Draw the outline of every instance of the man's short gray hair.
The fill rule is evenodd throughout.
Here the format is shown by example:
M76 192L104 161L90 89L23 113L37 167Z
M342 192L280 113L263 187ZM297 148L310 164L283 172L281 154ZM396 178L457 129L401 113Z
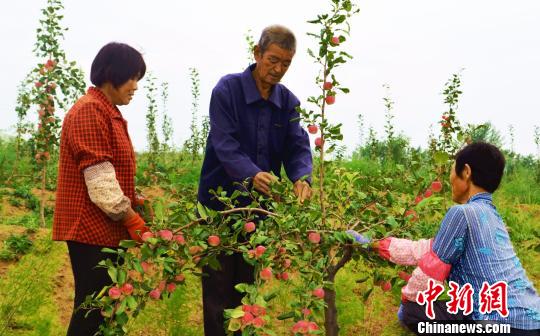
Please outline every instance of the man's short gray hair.
M281 48L289 51L296 52L296 39L293 33L290 29L280 25L272 25L267 27L263 30L260 38L258 44L261 55L267 50L269 46L273 43L277 44Z

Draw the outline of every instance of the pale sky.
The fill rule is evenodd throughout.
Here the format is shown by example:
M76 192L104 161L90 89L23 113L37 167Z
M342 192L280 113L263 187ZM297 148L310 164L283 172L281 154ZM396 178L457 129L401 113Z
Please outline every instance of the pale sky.
M515 151L525 154L537 153L533 138L533 125L540 125L540 0L458 0L451 1L429 0L358 0L361 12L351 20L352 37L343 45L355 58L335 74L338 80L352 90L350 94L337 96L336 103L327 110L333 122L343 122L344 143L352 150L358 142L357 114L361 113L364 117L366 128L371 125L382 135L384 125L383 84L389 83L395 104L395 127L410 138L412 145L426 147L430 124L436 124L445 108L441 94L444 83L462 67L463 94L457 116L464 122L478 123L489 121L508 139L508 125L515 125ZM318 93L313 80L318 70L305 53L307 47L316 48L314 41L304 34L314 26L305 22L329 7L330 0L219 1L111 0L80 1L66 0L63 25L69 29L62 44L69 60L75 60L84 71L88 83L91 62L99 49L109 41L129 43L143 52L149 70L161 81L169 82L169 113L173 120L175 143L180 146L189 135L191 99L188 67L197 67L201 75L200 112L207 114L211 89L224 74L242 71L247 64L244 34L251 28L256 39L265 26L277 23L285 25L295 32L298 40L297 55L282 82L304 102L309 95ZM15 106L17 85L37 61L32 52L41 9L46 4L44 0L4 1L0 15L1 60L3 77L0 83L0 130L12 133L16 119ZM143 150L146 146L145 116L147 103L142 80L139 84L140 89L129 106L121 107L136 149Z

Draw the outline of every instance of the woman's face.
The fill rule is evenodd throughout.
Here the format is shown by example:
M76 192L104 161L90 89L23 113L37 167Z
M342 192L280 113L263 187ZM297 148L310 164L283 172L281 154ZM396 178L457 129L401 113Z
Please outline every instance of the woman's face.
M452 198L455 203L463 204L467 202L469 198L469 191L471 183L471 172L470 165L466 164L461 174L461 177L456 174L455 167L455 161L451 168L450 177L450 181L452 192Z
M135 92L138 88L138 79L130 79L124 83L117 88L113 87L110 93L111 95L112 103L115 105L125 105L129 104Z

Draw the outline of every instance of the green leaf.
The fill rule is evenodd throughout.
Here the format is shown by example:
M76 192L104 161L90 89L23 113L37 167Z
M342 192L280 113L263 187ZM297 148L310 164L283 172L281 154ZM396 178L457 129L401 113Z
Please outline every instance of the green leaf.
M127 274L124 270L121 269L117 271L117 279L119 284L124 284L126 280Z
M240 329L242 325L240 320L235 318L234 318L229 321L228 330L234 332L240 330Z
M117 254L117 251L113 249L109 248L105 248L101 249L101 252L108 253Z
M363 297L363 301L366 302L371 294L373 290L373 287L369 288L364 294Z
M291 312L284 313L278 316L277 319L279 320L283 320L287 319L292 318L295 316L295 312L293 311L289 311Z
M113 267L109 267L108 269L108 273L113 283L117 283L117 269Z
M131 295L126 297L127 307L128 305L129 309L134 310L137 308L137 303L136 299L132 296Z
M437 151L434 155L434 159L435 163L439 165L443 165L447 163L449 159L449 157L447 153L441 151Z
M356 283L362 283L366 281L371 277L368 276L366 276L362 278L356 280Z
M133 240L121 240L119 244L120 247L128 248L132 248L137 246L137 242Z
M231 319L232 318L239 318L243 317L245 313L244 312L241 308L236 308L230 312Z
M204 206L199 202L197 204L197 209L201 218L204 220L206 220L207 216L207 214Z
M387 218L387 222L392 228L396 228L398 225L398 223L394 217L395 216L390 216Z
M245 283L240 283L236 285L235 284L235 288L238 292L242 293L245 293L247 290L247 288L249 285Z

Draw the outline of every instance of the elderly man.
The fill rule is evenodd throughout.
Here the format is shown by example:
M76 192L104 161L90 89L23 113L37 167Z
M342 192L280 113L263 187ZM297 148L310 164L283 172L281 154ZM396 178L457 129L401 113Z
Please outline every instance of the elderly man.
M265 28L254 51L256 63L248 67L243 73L231 74L222 77L213 90L210 105L210 130L199 184L198 201L210 208L220 211L225 206L209 192L221 186L229 195L247 180L257 191L270 196L270 184L280 176L282 163L288 178L294 183L294 191L300 202L312 196L309 182L312 170L312 159L308 136L299 123L299 114L295 111L300 101L285 86L279 83L291 64L296 48L296 41L292 32L286 28L278 25ZM238 283L253 283L253 268L244 261L240 253L229 256L221 255L218 259L222 268L217 271L207 267L203 270L209 277L203 277L203 306L205 335L225 335L224 328L223 310L240 305L241 295L233 287ZM245 206L249 201L243 198L240 205Z

